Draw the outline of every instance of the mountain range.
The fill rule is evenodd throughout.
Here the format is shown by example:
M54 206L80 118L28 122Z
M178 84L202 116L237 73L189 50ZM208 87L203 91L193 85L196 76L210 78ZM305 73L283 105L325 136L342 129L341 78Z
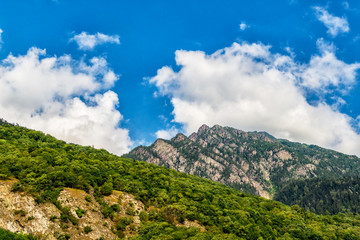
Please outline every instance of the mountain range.
M188 137L182 134L178 134L170 140L158 139L150 146L139 146L124 156L166 167L182 172L199 176L216 181L248 193L271 199L290 181L317 178L338 178L346 176L358 176L360 168L360 161L358 157L344 154L312 145L298 143L276 138L265 132L247 132L228 127L224 127L217 125L210 127L204 124L199 130Z

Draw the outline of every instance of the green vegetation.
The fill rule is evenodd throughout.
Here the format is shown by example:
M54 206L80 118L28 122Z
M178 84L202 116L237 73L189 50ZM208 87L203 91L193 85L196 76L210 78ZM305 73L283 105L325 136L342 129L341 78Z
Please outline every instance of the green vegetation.
M85 226L84 229L85 234L87 234L91 232L92 230L93 229L89 226Z
M347 212L360 213L360 177L346 177L342 178L319 178L307 179L291 181L278 191L274 198L275 200L280 201L288 205L292 205L296 204L307 210L322 214L335 214L339 212Z
M70 235L66 233L67 234L61 234L57 232L56 231L55 236L57 239L58 240L67 240L71 238L71 236Z
M5 230L1 228L0 229L0 239L3 240L36 240L40 239L31 235L19 234L13 233L9 231Z
M78 221L79 222L77 218L71 213L70 208L66 207L61 207L60 210L62 211L60 217L60 221L63 223L68 223L69 221L74 225L78 225Z
M85 212L85 210L84 210L79 207L75 210L75 211L78 217L81 218L82 218L82 217Z
M31 216L27 218L27 221L30 221L35 219L35 217L33 216Z
M24 210L20 209L21 210L15 210L14 213L15 215L19 215L23 217L26 216L26 212Z
M55 222L56 219L58 219L58 217L53 215L52 217L51 215L50 219L49 217L50 221Z
M91 202L92 200L90 196L88 194L87 196L86 194L85 199L87 202Z
M122 232L127 228L125 227L129 225L133 222L132 219L125 217L124 217L120 219L116 225L116 230L120 232Z
M146 211L141 213L142 222L137 236L132 239L213 239L355 239L360 239L360 215L344 214L332 216L320 216L302 209L297 206L289 207L281 203L246 194L234 189L202 178L189 175L143 162L118 157L110 154L106 151L65 143L43 133L12 125L4 124L0 126L0 173L9 178L19 179L16 189L20 191L26 191L36 197L38 203L46 202L53 202L61 211L60 221L65 225L70 221L73 225L78 225L78 219L72 215L69 209L60 205L57 201L57 197L62 188L67 187L82 189L90 193L90 189L94 189L94 197L100 202L103 195L108 195L107 187L132 194L145 205ZM120 237L126 226L135 231L131 218L123 218L118 221L117 235ZM107 206L103 204L103 210L111 218L111 213L120 210L118 205ZM189 221L202 227L185 227L180 224ZM129 205L127 211L134 211L133 207ZM59 235L59 238L67 238L68 236Z

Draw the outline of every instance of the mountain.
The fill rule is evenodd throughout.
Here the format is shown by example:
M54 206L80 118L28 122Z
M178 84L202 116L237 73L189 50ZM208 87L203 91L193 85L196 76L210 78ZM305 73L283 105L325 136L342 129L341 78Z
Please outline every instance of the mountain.
M68 144L53 137L36 131L4 123L0 127L0 236L4 236L8 239L35 239L21 234L31 234L41 239L107 239L126 238L134 240L163 239L207 239L211 240L222 239L360 239L360 219L358 215L342 214L331 216L323 216L308 212L296 205L292 207L256 196L249 195L219 183L202 178L182 173L163 167L113 155L104 150L98 150L73 144ZM17 232L21 235L13 235L7 231Z
M275 138L267 133L263 132L246 132L229 127L223 127L216 125L211 128L203 124L199 130L188 137L182 134L177 135L169 141L161 139L156 140L150 147L139 146L124 156L166 167L182 172L199 176L216 181L251 194L262 196L266 198L272 198L279 188L291 180L302 179L308 179L316 177L333 177L354 176L358 175L360 168L360 159L355 156L351 156L316 146L297 143Z

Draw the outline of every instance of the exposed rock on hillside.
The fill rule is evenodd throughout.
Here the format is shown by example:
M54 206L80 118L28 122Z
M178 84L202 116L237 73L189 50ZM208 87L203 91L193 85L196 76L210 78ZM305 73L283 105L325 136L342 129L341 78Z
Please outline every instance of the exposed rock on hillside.
M211 128L206 125L202 125L197 132L192 134L188 137L182 134L177 135L169 141L158 139L149 147L139 146L125 156L159 165L168 167L178 171L196 175L226 184L249 193L271 198L278 188L290 179L307 178L330 175L339 176L355 174L360 168L360 163L358 157L350 156L333 151L324 149L316 146L290 142L285 140L279 140L264 132L246 132L232 128L216 125Z
M24 193L12 192L11 187L17 181L13 180L0 181L0 227L13 232L22 232L27 234L31 233L46 239L56 239L67 234L74 239L99 239L103 236L103 239L115 239L119 238L110 229L116 227L114 223L117 218L126 217L132 220L132 229L128 226L125 232L126 237L136 234L140 224L139 213L144 210L143 204L135 199L132 195L118 191L114 191L111 195L104 198L104 200L110 206L114 204L119 204L120 208L119 212L115 214L114 221L108 218L105 219L101 211L101 206L95 201L94 197L81 190L66 188L61 192L58 199L63 207L68 207L73 216L78 220L77 226L69 222L65 222L61 220L61 211L54 205L50 203L37 204L33 197ZM80 209L84 212L81 217L75 212ZM133 214L129 215L127 210L131 207L133 210ZM88 234L84 229L88 226Z

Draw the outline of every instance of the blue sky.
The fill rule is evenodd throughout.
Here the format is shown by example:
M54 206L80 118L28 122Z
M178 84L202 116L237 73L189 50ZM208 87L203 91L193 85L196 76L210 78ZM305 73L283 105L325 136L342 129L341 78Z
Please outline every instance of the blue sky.
M360 92L358 72L360 57L360 3L356 1L298 1L294 0L274 1L120 1L19 0L0 2L1 50L0 85L5 93L0 99L0 111L5 119L52 134L67 141L106 148L112 152L120 154L139 144L149 144L159 137L169 138L177 132L192 133L203 123L226 125L245 130L267 131L276 136L302 142L311 143L353 154L360 154L358 143L359 138Z

